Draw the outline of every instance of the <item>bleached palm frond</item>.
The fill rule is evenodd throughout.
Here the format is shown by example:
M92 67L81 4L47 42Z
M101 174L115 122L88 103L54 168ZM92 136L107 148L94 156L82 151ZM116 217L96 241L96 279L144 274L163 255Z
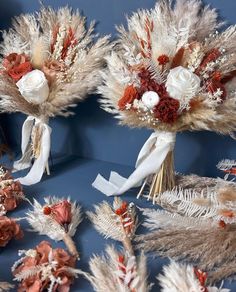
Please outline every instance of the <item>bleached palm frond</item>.
M138 259L123 252L118 252L111 246L106 247L106 254L102 256L94 255L89 263L91 274L86 274L85 277L89 280L93 287L94 291L104 292L108 291L113 292L124 292L139 291L145 292L150 291L150 286L147 281L146 258L142 252Z
M213 191L207 190L200 193L194 190L189 189L183 190L178 190L170 191L165 192L158 197L158 202L161 206L165 207L185 216L203 218L211 218L216 221L223 220L228 223L234 223L235 219L223 215L222 210L235 213L236 207L236 189L232 187L228 186L223 188L217 188Z
M198 227L204 229L202 230L207 230L212 227L217 226L217 224L212 221L213 220L208 219L189 217L182 216L178 214L174 213L171 213L164 210L162 210L156 209L158 210L150 209L141 209L142 212L145 217L145 220L143 224L144 226L151 230L155 230L167 228L190 228L190 229Z
M115 240L121 241L128 236L131 238L134 236L137 226L137 220L133 204L127 205L126 213L127 217L123 219L121 215L116 214L116 210L120 208L122 204L121 199L115 198L113 207L106 202L105 201L99 205L95 206L95 212L87 212L87 215L94 225L98 232L102 234L106 238L111 238ZM129 227L129 230L125 229Z
M177 263L177 262L172 261L168 266L164 266L163 270L163 274L158 275L157 280L158 278L161 288L161 292L187 292L192 291L197 292L201 292L205 290L211 292L229 292L229 289L223 289L222 286L220 288L207 286L206 282L207 278L207 274L197 270L196 273L193 266L184 264ZM201 283L197 277L197 273L201 274L201 280L204 279L204 283Z

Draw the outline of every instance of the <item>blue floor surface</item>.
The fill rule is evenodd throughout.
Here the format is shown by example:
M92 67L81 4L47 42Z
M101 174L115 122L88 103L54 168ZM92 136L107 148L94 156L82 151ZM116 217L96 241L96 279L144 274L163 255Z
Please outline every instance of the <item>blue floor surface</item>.
M79 159L77 156L64 159L56 159L51 170L51 176L44 176L43 180L38 184L29 187L25 187L26 196L30 199L35 198L41 202L43 201L43 197L51 195L62 197L69 196L83 206L84 211L92 210L94 205L106 200L112 202L114 198L109 198L92 188L91 184L99 172L107 178L109 177L110 170L114 170L127 177L131 173L132 168L116 164L100 161L85 159ZM107 244L117 244L112 240L105 240L92 226L84 213L84 220L78 228L74 239L81 255L81 259L77 264L78 268L88 271L88 262L90 257L94 254L101 254L104 250ZM12 277L10 269L14 261L18 259L17 251L21 249L28 249L33 247L43 240L47 240L51 242L53 247L64 247L63 243L54 242L45 236L39 236L38 234L27 231L30 228L24 220L21 224L25 232L25 236L23 240L10 242L4 249L0 249L0 273L1 281L12 281ZM155 278L157 274L161 272L162 265L168 263L168 259L164 259L148 257L149 282L155 283L151 291L160 291ZM136 191L132 191L121 197L130 202L132 201L137 205L141 207L152 207L152 204L144 199L136 200ZM87 281L80 277L75 282L71 290L72 292L79 291L89 292L94 290ZM27 203L23 203L17 210L8 215L12 217L23 217L29 207ZM230 291L236 291L236 283L225 282L224 286L233 289ZM139 233L144 231L141 226L138 230ZM140 222L143 218L140 215Z

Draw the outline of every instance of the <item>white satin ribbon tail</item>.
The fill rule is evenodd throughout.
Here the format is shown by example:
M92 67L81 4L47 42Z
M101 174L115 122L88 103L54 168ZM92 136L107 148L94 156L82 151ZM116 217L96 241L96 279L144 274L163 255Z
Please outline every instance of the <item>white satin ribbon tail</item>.
M110 177L108 181L103 177L99 174L93 183L92 186L108 196L119 195L134 187L136 187L142 184L142 181L150 175L158 173L168 153L174 149L176 134L174 133L157 131L151 134L151 135L145 143L139 153L136 163L136 168L134 172L126 179L115 172L111 172Z
M20 160L14 162L13 167L15 171L19 171L30 167L32 159L32 151L30 143L31 143L31 136L34 126L41 126L42 130L41 142L40 149L40 155L35 160L30 170L26 176L17 178L21 184L26 185L32 185L38 183L41 179L45 170L48 160L50 152L51 138L51 129L46 123L35 117L29 116L25 121L22 128L22 141L21 146L22 156Z

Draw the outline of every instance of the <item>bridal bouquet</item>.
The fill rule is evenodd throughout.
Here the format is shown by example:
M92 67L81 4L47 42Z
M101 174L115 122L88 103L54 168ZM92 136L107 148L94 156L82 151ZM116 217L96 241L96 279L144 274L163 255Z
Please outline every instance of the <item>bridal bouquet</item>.
M131 127L145 127L155 131L144 145L138 157L135 170L127 180L112 171L109 184L100 175L95 182L94 186L108 195L118 195L137 185L142 185L141 194L146 183L150 183L149 198L155 199L156 194L171 189L175 186L175 181L173 159L173 151L177 132L188 130L207 130L230 135L236 128L236 100L235 89L236 57L235 53L236 45L236 26L231 26L219 33L217 29L223 25L218 20L217 12L208 6L204 7L200 1L192 0L177 0L174 6L171 1L160 0L152 10L140 10L128 18L128 28L126 29L122 26L118 28L119 36L117 42L116 49L107 57L108 69L102 72L104 83L98 88L102 96L101 103L103 109L116 115L122 123Z
M14 163L15 171L30 167L33 158L34 162L28 174L19 180L22 184L29 185L39 182L46 167L49 175L48 160L50 149L50 141L51 129L48 124L50 118L59 115L67 117L71 114L70 108L75 106L77 102L86 98L87 94L91 93L100 82L99 71L105 63L103 57L109 48L108 37L101 38L95 41L93 33L94 27L94 22L86 30L85 23L85 17L81 16L78 11L73 12L69 7L61 8L57 11L43 7L39 13L22 15L14 19L12 29L3 32L3 41L0 46L1 59L0 64L0 112L22 112L28 116L22 127L22 158Z

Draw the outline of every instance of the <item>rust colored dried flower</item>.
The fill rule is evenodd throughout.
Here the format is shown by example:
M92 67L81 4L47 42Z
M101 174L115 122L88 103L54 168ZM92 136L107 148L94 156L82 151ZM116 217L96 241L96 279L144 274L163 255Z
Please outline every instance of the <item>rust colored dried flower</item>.
M3 65L5 69L5 71L10 77L16 81L20 80L25 74L31 71L32 71L32 66L30 62L28 57L24 54L22 54L12 53L5 57L3 61Z
M45 289L49 288L50 284L54 281L51 291L58 291L65 292L70 290L70 286L74 279L72 272L70 272L75 266L76 259L68 254L66 251L60 248L52 249L50 243L46 241L42 241L35 249L31 251L30 255L26 256L17 268L13 272L13 273L17 280L21 281L18 288L19 292L27 291L36 292L44 291ZM29 277L29 271L36 267L36 266L41 267L38 272L32 272ZM18 275L22 275L19 279Z
M164 54L162 55L161 55L157 58L157 62L158 60L159 65L163 66L167 64L167 62L168 64L170 60L168 56Z
M154 112L155 118L156 118L162 122L167 123L173 123L177 120L179 115L178 114L179 107L180 105L178 100L168 97L160 100L159 104L155 107Z
M4 182L5 181L2 181L0 191L0 203L4 208L5 211L11 211L15 209L19 204L24 196L22 186L19 181L9 180L11 181L7 181L5 185Z
M14 238L17 239L21 239L23 236L23 232L20 227L20 225L15 222L16 221L5 216L0 216L0 247L3 247L7 245L10 240Z
M120 110L125 110L127 104L131 104L135 99L139 99L139 94L136 88L132 85L128 86L127 86L124 92L124 93L123 97L119 100L118 105Z
M51 215L55 221L56 220L59 224L63 225L72 223L71 222L72 217L71 208L71 203L66 200L63 201L54 205L50 206L51 210Z

